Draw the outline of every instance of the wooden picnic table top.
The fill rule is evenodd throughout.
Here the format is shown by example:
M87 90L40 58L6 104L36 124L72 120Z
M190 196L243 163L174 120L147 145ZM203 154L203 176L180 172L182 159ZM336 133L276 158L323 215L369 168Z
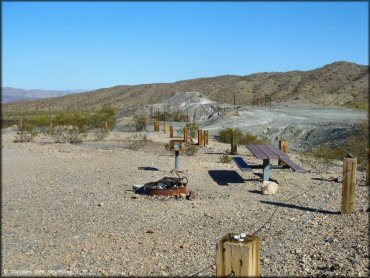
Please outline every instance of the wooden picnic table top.
M264 160L267 159L289 158L289 156L273 145L269 144L251 144L246 146L252 153L256 158Z

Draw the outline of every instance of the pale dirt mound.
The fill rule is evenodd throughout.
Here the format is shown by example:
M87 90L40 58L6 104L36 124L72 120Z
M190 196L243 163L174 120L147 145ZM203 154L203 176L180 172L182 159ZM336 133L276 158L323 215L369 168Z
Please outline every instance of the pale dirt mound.
M185 93L177 93L173 96L162 102L151 106L133 106L125 109L119 115L120 122L117 126L116 130L125 131L133 131L131 121L131 126L125 125L123 119L136 115L150 115L151 109L162 112L165 111L172 113L179 111L190 116L201 128L209 130L211 135L217 135L219 130L227 128L240 128L244 134L248 132L257 135L267 136L271 143L277 144L279 139L287 139L290 143L290 147L297 150L309 150L328 142L335 145L340 146L344 143L349 136L357 135L361 131L363 122L367 120L367 113L363 111L341 107L332 107L316 105L311 103L296 103L272 104L272 109L265 107L238 106L234 109L233 105L218 103L210 100L203 95L197 92L187 92ZM177 129L184 127L185 123L178 122L174 123L170 122ZM152 124L147 126L147 130L153 130Z

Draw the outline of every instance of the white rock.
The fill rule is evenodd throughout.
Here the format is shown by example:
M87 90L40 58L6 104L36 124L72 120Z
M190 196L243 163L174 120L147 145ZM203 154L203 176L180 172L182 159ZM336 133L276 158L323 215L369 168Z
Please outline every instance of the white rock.
M144 186L142 185L133 185L132 189L136 192L136 191L142 187Z
M278 184L274 182L266 181L265 180L261 186L261 190L262 194L267 195L273 195L277 193L278 191Z

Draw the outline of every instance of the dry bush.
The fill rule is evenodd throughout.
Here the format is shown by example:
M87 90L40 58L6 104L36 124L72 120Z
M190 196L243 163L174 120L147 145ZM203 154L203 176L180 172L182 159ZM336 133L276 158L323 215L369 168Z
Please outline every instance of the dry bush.
M229 155L222 155L219 157L219 161L222 163L231 163L232 159Z
M220 142L225 143L230 143L231 141L231 137L233 134L234 138L234 143L238 144L238 143L243 136L243 134L239 128L234 128L236 129L231 128L227 128L225 129L219 130L217 138Z
M82 143L83 139L86 135L81 133L79 128L75 126L70 126L72 125L67 126L61 125L62 126L57 126L53 129L52 136L54 138L54 142L57 143L66 143L66 142L75 144Z
M258 136L259 135L254 135L251 133L247 133L247 134L243 136L240 140L240 144L246 145L249 144L268 144L270 143L268 138L267 137L262 135Z
M136 132L137 131L146 131L146 127L148 123L148 117L145 115L136 115L134 118L134 123Z
M185 150L184 154L189 157L190 156L191 156L195 155L198 151L199 150L197 146L190 144L186 144Z

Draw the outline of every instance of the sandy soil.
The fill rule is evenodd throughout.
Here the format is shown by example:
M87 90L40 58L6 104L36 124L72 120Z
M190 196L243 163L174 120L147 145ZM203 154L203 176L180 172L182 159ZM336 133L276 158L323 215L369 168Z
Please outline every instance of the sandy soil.
M255 188L261 182L258 170L253 173L241 173L234 163L226 164L219 162L220 155L230 146L211 141L212 148L202 148L192 157L181 156L181 166L189 180L189 188L197 193L194 200L152 197L135 194L132 190L133 184L142 184L172 175L170 171L174 168L174 155L164 150L164 143L169 141L168 135L150 132L146 135L151 142L140 144L143 134L113 132L102 141L91 141L78 145L53 143L51 138L41 136L31 143L13 143L15 131L2 131L2 275L76 275L185 276L194 274L204 269L199 275L215 275L215 250L217 241L225 234L231 232L252 234L279 208L271 222L257 234L261 237L261 275L278 275L288 276L321 275L368 276L368 189L365 185L364 173L358 172L357 202L356 213L352 215L340 215L342 166L340 160L322 175L318 174L320 167L311 167L312 161L302 160L297 153L290 152L292 159L309 171L301 174L286 170L273 170L271 177L279 183L279 192L275 195L261 195ZM239 151L249 162L260 162L249 154L246 148L239 146ZM332 176L339 177L339 182L325 181Z

